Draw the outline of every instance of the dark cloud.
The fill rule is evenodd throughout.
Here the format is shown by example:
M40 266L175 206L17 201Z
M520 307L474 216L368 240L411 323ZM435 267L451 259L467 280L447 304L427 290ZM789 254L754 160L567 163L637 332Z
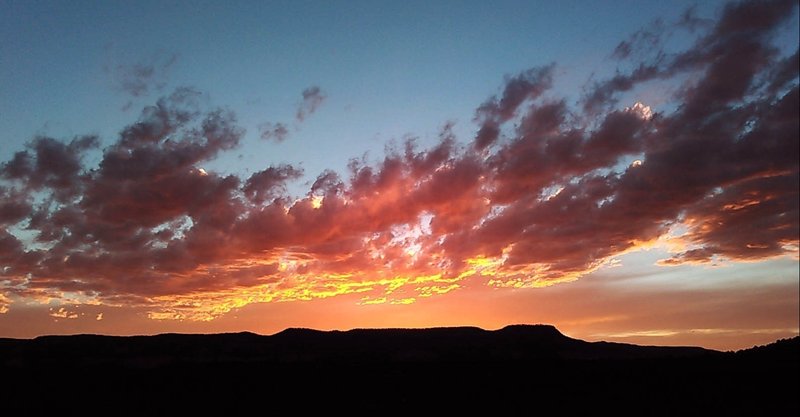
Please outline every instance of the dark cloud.
M27 218L32 208L26 193L8 189L8 188L0 186L0 227L3 226L17 223L21 220Z
M303 100L296 112L296 118L298 122L302 122L309 116L315 112L321 105L327 97L325 93L317 86L312 86L303 90L302 95Z
M726 5L719 20L709 31L699 38L693 47L685 51L671 54L659 48L661 28L644 29L618 46L615 55L620 58L629 56L632 51L652 50L659 51L654 58L638 63L633 71L618 74L610 79L595 83L584 98L584 111L597 112L601 107L616 104L615 97L617 93L629 91L637 85L656 79L664 79L687 73L698 74L705 81L686 86L687 93L708 94L707 99L724 100L742 95L741 89L749 85L750 77L755 76L759 68L749 68L771 64L775 50L767 40L785 23L796 7L796 2L787 0L733 2ZM689 10L675 26L686 27L686 19L693 19ZM683 97L684 101L701 106L706 104L715 105L698 99L693 100Z
M500 97L492 97L476 109L477 135L470 144L458 144L448 123L435 146L420 150L412 139L389 149L378 163L353 159L348 177L324 170L301 196L288 196L287 184L303 174L291 165L274 165L245 178L208 171L202 165L238 145L243 133L232 113L204 108L197 92L183 88L151 105L106 148L97 167L85 167L84 155L98 147L97 137L80 137L67 141L39 137L1 166L0 264L5 294L38 294L43 298L74 291L106 303L132 303L160 317L208 319L249 302L319 298L355 292L385 297L422 297L457 289L464 277L480 277L493 285L531 286L578 278L643 243L669 238L680 248L664 264L763 259L798 253L799 123L797 53L790 55L772 45L772 37L797 9L794 2L747 2L728 5L715 25L691 25L698 39L686 50L637 58L636 48L661 48L660 31L687 30L688 22L660 23L633 36L617 55L632 62L628 70L594 83L578 106L550 92L555 65L541 66L506 79ZM679 86L664 108L654 112L641 103L619 107L625 93L658 78ZM298 121L312 113L325 97L317 87L306 89ZM12 224L34 234L33 245L8 231ZM263 131L273 135L276 124Z
M282 165L277 167L270 167L262 171L255 173L246 181L242 190L249 199L257 204L261 204L266 201L282 196L286 193L285 185L287 181L302 177L302 171L289 165Z
M769 94L777 94L781 89L795 81L799 72L800 74L800 57L798 56L800 50L796 50L793 55L785 58L776 65L768 78L769 80L767 90Z
M555 67L555 63L542 67L532 68L506 80L505 86L501 97L492 97L478 108L476 114L476 119L481 124L475 140L475 146L479 149L483 149L496 141L500 133L499 126L514 117L519 106L526 100L534 100L552 87L553 74Z
M129 147L136 146L136 142L145 142L156 143L165 139L177 130L196 118L200 113L200 98L203 93L188 87L180 87L168 96L159 99L155 105L144 107L137 122L127 127L121 132L120 145Z
M584 99L584 111L592 115L607 109L618 102L615 97L617 93L630 91L635 86L640 83L652 80L660 76L661 72L657 65L641 63L633 72L623 74L619 73L610 79L595 83L589 91Z
M66 143L47 137L37 137L27 145L28 150L17 152L11 161L5 163L0 166L0 177L20 183L22 187L30 191L35 191L45 187L51 189L53 197L59 201L65 201L78 195L81 191L83 169L81 159L86 151L95 148L100 144L96 136L77 137Z
M319 175L310 188L310 193L322 192L323 195L332 192L338 192L343 189L344 185L337 173L331 170L326 170Z

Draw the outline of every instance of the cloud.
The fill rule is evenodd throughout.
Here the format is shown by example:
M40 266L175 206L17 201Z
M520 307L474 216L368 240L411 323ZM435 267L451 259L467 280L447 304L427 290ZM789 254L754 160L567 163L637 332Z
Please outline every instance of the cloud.
M266 200L276 198L286 193L285 185L287 181L300 178L302 175L302 171L289 165L283 165L275 167L271 167L253 174L250 177L246 182L242 190L247 198L258 204L263 204Z
M297 108L295 117L296 119L295 130L299 130L299 124L305 121L306 118L315 112L321 105L327 97L318 86L312 86L302 91L303 102ZM265 122L258 126L261 140L273 140L277 143L282 142L288 138L289 134L289 129L286 123L280 122Z
M7 297L1 293L0 294L0 314L4 314L8 312L9 311L9 307L11 303L11 300Z
M134 98L138 98L146 96L153 92L159 92L163 90L167 83L169 71L176 62L178 58L177 54L169 54L162 52L154 54L147 59L140 62L121 64L111 67L107 66L106 71L110 73L116 88Z
M96 148L100 143L96 136L77 137L66 143L47 137L37 137L27 145L28 150L16 152L11 160L0 165L0 178L24 182L24 190L29 192L39 190L45 187L53 190L53 197L60 202L80 194L82 164L81 159L84 153L88 150Z
M2 202L0 206L0 290L8 298L63 299L79 294L82 300L109 306L133 306L146 310L152 319L209 320L245 304L285 300L309 300L359 292L364 303L401 302L447 293L468 284L531 288L577 279L609 263L616 256L675 233L683 246L662 264L712 262L716 259L751 261L798 254L798 100L797 52L784 53L771 42L797 7L794 2L757 2L728 5L714 25L693 25L696 40L687 50L644 57L608 79L594 82L578 105L552 91L555 63L506 77L499 97L491 97L476 109L477 134L467 143L460 143L446 123L435 146L422 150L411 140L389 148L381 161L352 160L347 173L323 171L301 196L288 195L288 184L301 178L302 171L290 164L267 167L245 178L204 169L206 163L239 145L244 132L231 112L203 107L197 91L182 88L150 105L102 152L98 165L88 167L86 154L99 153L97 137L79 137L64 141L39 137L0 166ZM629 94L654 79L675 84L674 95L652 109ZM311 114L325 98L319 88L307 88L298 121ZM660 48L661 37L638 35L648 48ZM679 22L641 31L688 30ZM632 51L619 58L637 59Z
M634 50L641 52L645 49L658 51L654 57L634 64L634 70L627 73L620 73L609 79L597 83L588 91L584 101L584 111L595 112L601 107L615 104L615 94L627 91L642 83L658 79L667 79L683 73L696 74L705 81L686 86L686 94L701 94L691 100L687 97L682 97L686 102L701 106L709 104L700 98L725 100L741 95L752 79L763 68L753 68L773 62L775 50L769 43L769 39L786 21L796 7L796 3L789 0L774 0L765 2L749 1L728 3L716 24L700 37L692 48L678 53L670 54L658 47L661 42L662 23L657 21L653 28L640 30L631 39L620 44L613 55L618 58L628 58ZM687 22L693 22L691 11L687 11L679 22L675 23L675 28L687 27ZM696 29L697 25L689 24L690 29Z
M60 318L71 319L75 319L79 317L79 314L68 310L62 307L57 310L50 309L49 315L57 319Z
M283 142L288 137L289 131L287 126L283 123L277 122L279 123L264 123L259 126L260 138L264 140L273 140L278 143Z
M642 54L660 48L664 34L667 29L666 25L662 19L656 19L648 26L639 30L633 34L627 39L619 43L612 53L612 57L620 60L629 58L634 54ZM686 25L694 27L699 23L690 8L682 16L682 21Z
M303 100L296 112L296 119L298 122L302 122L309 116L315 112L321 105L327 97L325 93L317 86L312 86L302 91Z
M476 119L481 124L474 143L478 149L482 149L495 142L498 138L500 125L513 118L519 106L526 100L534 100L552 87L554 64L541 67L532 68L506 80L501 98L492 97L480 106L476 112Z
M8 188L0 186L0 226L14 224L27 217L32 207L28 200L26 193L21 192L14 190L9 190Z

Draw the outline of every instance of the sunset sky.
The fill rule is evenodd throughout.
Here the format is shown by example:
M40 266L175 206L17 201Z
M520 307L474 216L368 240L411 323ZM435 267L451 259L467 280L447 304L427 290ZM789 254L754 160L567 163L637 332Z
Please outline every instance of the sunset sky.
M798 2L791 0L735 3L704 1L513 1L59 2L3 1L0 5L0 338L79 333L130 334L251 331L268 335L292 326L318 328L473 326L494 329L517 323L549 323L576 339L737 349L798 335L799 284L800 102L798 95Z

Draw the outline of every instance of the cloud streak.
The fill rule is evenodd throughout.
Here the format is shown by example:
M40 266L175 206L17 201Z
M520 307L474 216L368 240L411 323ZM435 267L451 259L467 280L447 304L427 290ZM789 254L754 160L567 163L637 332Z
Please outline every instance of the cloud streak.
M593 84L576 107L552 91L555 64L534 68L506 79L499 97L491 97L476 109L477 134L469 143L460 143L446 124L435 147L420 150L411 140L393 148L376 164L353 159L347 174L323 171L302 197L288 195L287 184L300 178L303 171L292 165L270 166L245 178L204 170L201 165L240 145L244 132L230 111L203 108L195 90L179 89L148 107L101 154L97 167L87 166L87 154L100 154L98 139L88 135L65 141L40 136L0 166L0 309L8 310L9 300L51 300L144 308L155 319L208 320L249 303L322 298L359 292L362 303L404 303L457 290L469 283L506 287L534 287L575 280L610 262L614 257L666 237L681 247L661 264L705 263L717 260L752 261L798 254L798 112L798 54L784 56L771 41L796 7L796 2L733 3L713 25L691 25L698 38L687 50L630 63L631 70ZM653 81L669 81L679 86L664 108L652 110L642 104L617 105L629 93ZM642 31L615 53L622 60L634 59L637 46L660 47L663 22ZM326 97L317 86L304 90L297 121L313 114ZM261 133L278 140L272 125Z

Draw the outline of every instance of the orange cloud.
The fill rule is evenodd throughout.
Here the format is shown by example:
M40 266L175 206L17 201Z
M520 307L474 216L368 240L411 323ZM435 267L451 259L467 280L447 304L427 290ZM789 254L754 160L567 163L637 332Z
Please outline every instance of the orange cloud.
M57 310L50 309L50 316L55 318L76 319L79 317L78 313L74 312L68 310L62 307Z

